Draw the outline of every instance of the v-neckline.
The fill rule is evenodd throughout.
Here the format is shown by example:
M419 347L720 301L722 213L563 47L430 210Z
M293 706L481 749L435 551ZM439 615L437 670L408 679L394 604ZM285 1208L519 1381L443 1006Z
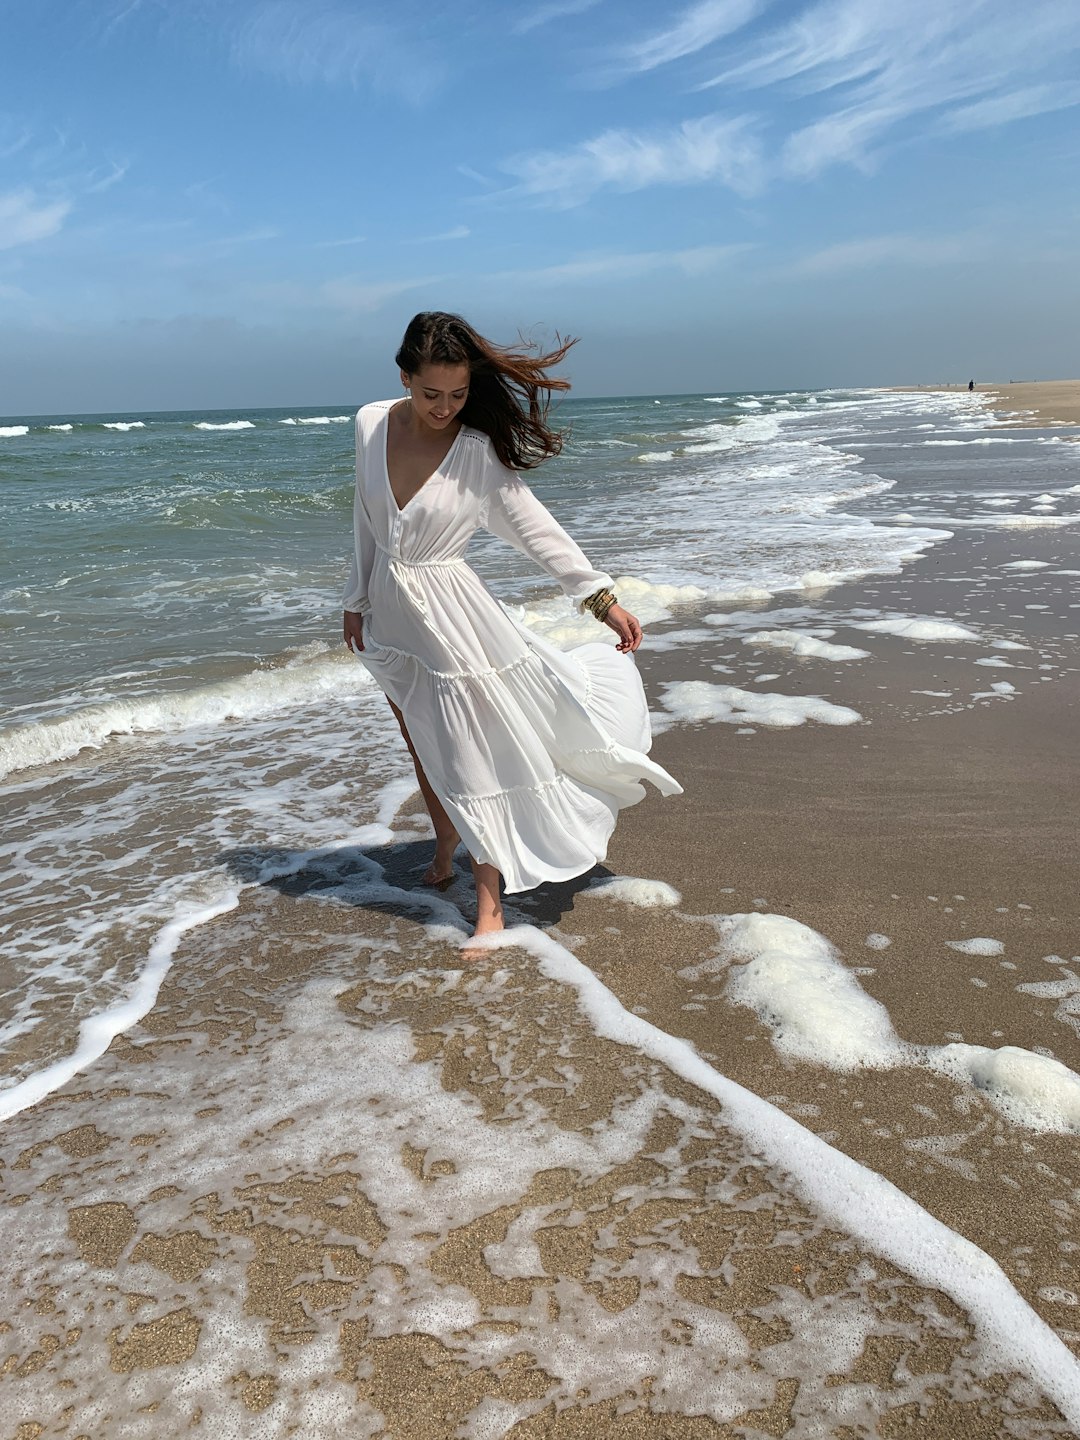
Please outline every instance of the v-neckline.
M390 418L397 405L404 402L397 401L387 410L383 434L383 468L387 489L395 514L400 516L410 507L419 495L443 469L456 448L465 427L461 424L452 442L436 466L417 489L403 505L399 504L393 490L392 483L389 475L388 448Z

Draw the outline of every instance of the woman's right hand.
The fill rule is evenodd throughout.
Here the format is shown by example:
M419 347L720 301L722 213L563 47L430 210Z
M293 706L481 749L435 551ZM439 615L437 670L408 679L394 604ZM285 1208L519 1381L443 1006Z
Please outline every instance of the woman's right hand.
M364 651L363 630L363 618L361 614L348 611L344 611L343 620L344 644L353 651Z

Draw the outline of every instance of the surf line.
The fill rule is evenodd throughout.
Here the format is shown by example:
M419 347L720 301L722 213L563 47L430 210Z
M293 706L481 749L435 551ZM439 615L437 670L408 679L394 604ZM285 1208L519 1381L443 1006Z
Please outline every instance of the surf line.
M1037 1383L1073 1426L1080 1428L1080 1365L1065 1344L1020 1295L999 1265L981 1249L938 1220L892 1182L833 1147L791 1117L709 1065L690 1043L627 1011L611 990L567 949L537 927L522 925L467 942L468 949L522 948L537 959L542 975L576 989L581 1009L600 1036L642 1052L723 1104L723 1121L739 1132L765 1159L790 1177L797 1192L867 1247L922 1282L945 1291L965 1308L994 1361L1021 1370Z

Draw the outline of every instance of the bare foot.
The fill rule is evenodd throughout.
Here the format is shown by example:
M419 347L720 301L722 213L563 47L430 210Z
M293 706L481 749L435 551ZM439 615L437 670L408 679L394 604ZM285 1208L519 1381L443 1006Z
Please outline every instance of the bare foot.
M437 840L433 857L423 877L423 884L445 890L456 878L453 866L453 857L459 842L456 835L452 842Z
M473 933L474 937L500 932L505 928L503 916L501 909L496 912L482 916L478 915L476 924Z

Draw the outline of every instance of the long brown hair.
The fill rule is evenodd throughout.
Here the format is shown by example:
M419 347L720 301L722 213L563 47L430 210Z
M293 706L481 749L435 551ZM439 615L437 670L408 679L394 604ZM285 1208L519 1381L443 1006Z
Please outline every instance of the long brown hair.
M541 348L522 340L523 349L500 346L484 338L460 316L445 312L420 312L410 321L395 359L401 370L411 377L428 364L450 365L467 364L470 371L469 396L459 415L462 423L487 433L501 462L512 469L530 470L561 451L564 435L546 423L552 392L569 390L570 381L548 374L548 369L560 363L576 340L556 338L556 348L547 353L531 353Z

